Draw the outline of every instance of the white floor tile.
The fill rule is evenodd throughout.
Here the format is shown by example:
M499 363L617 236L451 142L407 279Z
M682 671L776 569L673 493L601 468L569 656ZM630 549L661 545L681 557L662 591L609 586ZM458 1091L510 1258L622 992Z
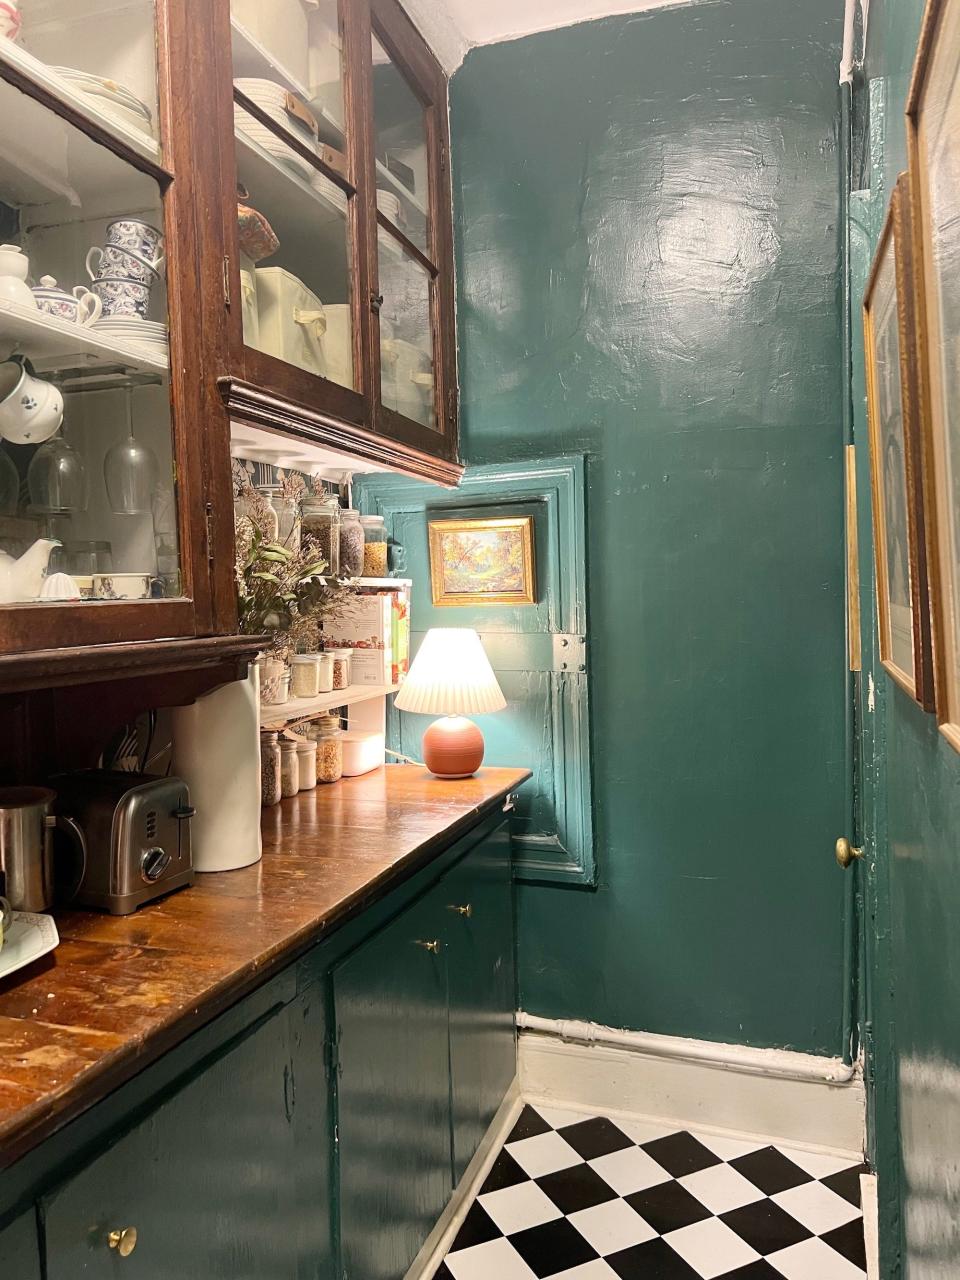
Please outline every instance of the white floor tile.
M838 1157L784 1146L780 1148L786 1156L816 1179L823 1179L833 1174L859 1164L859 1159L848 1157Z
M550 1280L617 1280L616 1274L613 1270L602 1258L553 1275Z
M709 1280L759 1259L760 1254L717 1218L712 1218L667 1234L663 1238L705 1280Z
M638 1144L647 1143L680 1131L681 1126L668 1124L661 1122L624 1119L617 1119L613 1122L628 1136Z
M536 1178L583 1162L577 1152L557 1133L550 1132L513 1143L508 1143L506 1147L510 1154L530 1177Z
M461 1250L447 1256L446 1265L456 1280L536 1280L536 1276L505 1238Z
M864 1280L865 1273L819 1239L813 1238L768 1256L766 1260L778 1273L790 1280Z
M656 1238L657 1233L623 1200L618 1199L568 1215L568 1220L601 1256L607 1256L618 1251Z
M670 1174L638 1146L613 1152L587 1162L596 1172L617 1194L624 1196L670 1180Z
M536 1104L532 1104L539 1115L556 1129L581 1122L591 1118L591 1114L584 1112L579 1112Z
M763 1198L763 1193L755 1186L729 1165L723 1163L680 1178L679 1183L714 1214L718 1215L755 1202Z
M861 1216L859 1209L819 1182L812 1182L772 1195L772 1200L816 1235L821 1235Z
M531 1181L479 1196L479 1202L502 1232L506 1235L514 1234L525 1229L562 1217L561 1212L535 1182Z
M694 1135L700 1142L721 1159L730 1161L760 1149L768 1144L761 1141L755 1141L723 1136L695 1131Z

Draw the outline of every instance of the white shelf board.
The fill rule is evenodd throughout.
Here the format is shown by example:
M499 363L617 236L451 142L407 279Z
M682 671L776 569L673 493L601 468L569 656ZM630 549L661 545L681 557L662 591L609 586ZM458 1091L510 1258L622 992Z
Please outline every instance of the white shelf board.
M335 483L347 482L352 475L381 473L391 471L402 474L399 468L391 468L379 462L373 462L358 458L345 449L341 451L324 445L317 444L247 423L234 420L231 424L231 453L233 457L266 463L285 469L300 470L309 475L317 475Z
M320 715L332 709L384 697L398 691L400 686L351 685L345 689L322 694L312 699L291 699L286 704L270 705L260 704L260 723L263 728L275 729L308 717Z
M121 365L140 372L163 375L168 373L168 363L134 346L120 345L88 326L80 326L0 299L0 357L6 358L15 353L27 356L34 364L38 372L78 366Z

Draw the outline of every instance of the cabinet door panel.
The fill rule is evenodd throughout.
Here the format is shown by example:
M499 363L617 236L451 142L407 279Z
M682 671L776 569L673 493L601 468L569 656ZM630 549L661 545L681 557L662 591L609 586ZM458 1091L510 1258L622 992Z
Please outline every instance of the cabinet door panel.
M309 1079L316 1075L316 1053L307 1056L302 1041L303 1007L298 1002L273 1014L191 1080L45 1203L47 1280L117 1276L119 1250L110 1247L111 1233L136 1228L136 1247L122 1260L122 1274L130 1280L182 1280L186 1276L240 1280L295 1280L308 1272L301 1270L301 1234L314 1205L326 1194L320 1175L309 1169L302 1179L296 1163L295 1116L310 1104ZM322 1069L322 1031L318 1056Z
M18 1280L41 1280L36 1218L34 1212L28 1212L0 1230L0 1273Z
M444 1208L451 1189L451 1169L446 971L441 939L443 920L434 897L415 904L335 969L334 984L340 1060L338 1103L342 1269L347 1280L396 1280L405 1273ZM437 953L423 946L425 942L437 943Z
M516 1002L513 895L509 828L506 822L481 842L442 882L443 904L447 917L453 1124L454 1182L461 1178L516 1074L515 1010Z

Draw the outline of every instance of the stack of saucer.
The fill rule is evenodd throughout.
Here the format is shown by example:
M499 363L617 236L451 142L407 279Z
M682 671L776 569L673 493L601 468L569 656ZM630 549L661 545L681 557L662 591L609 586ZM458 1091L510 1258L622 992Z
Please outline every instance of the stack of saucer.
M94 331L109 340L114 339L122 346L134 346L143 350L158 363L165 363L168 359L168 332L166 324L124 316L102 316L92 327Z
M153 137L153 123L151 110L129 90L115 81L66 67L52 67L53 71L79 93L91 99L96 106L120 121Z
M269 80L254 78L237 78L234 85L288 133L310 151L318 154L317 136L307 124L287 110L288 93L284 86ZM276 159L308 181L316 171L308 162L268 128L238 105L235 105L235 126Z

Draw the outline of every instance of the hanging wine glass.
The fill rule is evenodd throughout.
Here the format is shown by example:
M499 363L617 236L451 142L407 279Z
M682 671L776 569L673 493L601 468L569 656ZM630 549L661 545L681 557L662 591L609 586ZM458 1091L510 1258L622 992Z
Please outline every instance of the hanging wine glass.
M27 480L31 509L36 512L51 515L68 515L87 510L87 487L85 467L82 457L69 444L62 435L58 435L39 446L28 467Z
M9 454L4 450L0 449L0 515L7 516L16 515L19 503L20 479L15 465Z
M104 460L104 479L111 510L118 515L151 515L153 494L157 484L158 462L152 450L138 443L133 435L132 388L126 388L127 423L128 438L109 449Z

